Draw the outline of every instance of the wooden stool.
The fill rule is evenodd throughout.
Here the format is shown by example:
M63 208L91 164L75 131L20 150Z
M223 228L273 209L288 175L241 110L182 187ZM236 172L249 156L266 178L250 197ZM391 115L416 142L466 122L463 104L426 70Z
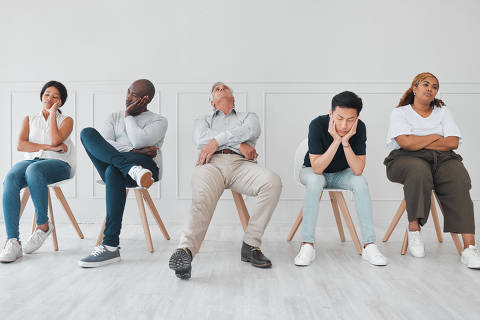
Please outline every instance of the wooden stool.
M250 217L249 213L244 201L242 194L239 193L232 190L231 189L232 194L237 210L242 226L243 230L245 231L248 225L248 224ZM200 248L206 235L206 233L205 233L200 243L199 248Z
M350 214L347 205L343 196L342 189L331 189L325 188L322 192L319 200L321 200L323 193L323 191L327 191L329 194L331 203L341 242L345 242L345 237L343 228L342 223L339 212L339 206L343 216L346 223L353 242L358 254L362 255L362 246L359 240ZM303 219L303 207L299 213L297 218L293 225L289 234L287 237L287 241L291 241Z
M161 231L166 240L170 240L170 237L156 208L150 195L148 190L142 187L130 187L126 188L126 196L131 189L134 190L138 208L140 217L144 231L145 236L147 244L148 251L152 253L154 250L149 226L144 205L144 201L146 202L149 208ZM104 218L104 222L97 240L96 246L100 245L103 239L106 221ZM98 184L104 185L104 182L101 180L97 180Z
M436 198L443 216L444 214L443 209L439 200L435 192L432 190L431 199L431 205L430 209L432 217L434 222L436 234L439 242L442 243L443 239L441 230L437 211L435 203L435 198ZM406 202L405 197L400 204L394 217L383 238L383 242L387 242L392 233L406 209ZM463 248L457 233L450 233L455 245L458 252L461 255ZM401 255L405 255L407 251L408 243L408 228L406 229L404 237L401 250Z
M52 235L54 250L58 252L58 240L57 240L55 224L50 193L50 189L54 191L57 198L60 202L70 220L78 235L80 239L84 239L84 236L77 222L67 201L66 200L61 188L60 189L60 185L65 183L73 179L73 178L61 181L48 185L49 189L48 194L48 204L49 218L53 226ZM30 192L27 186L22 193L21 202L21 206L20 208L19 219L22 215L24 210L30 196ZM32 230L32 234L35 230L36 226L36 216L35 211L33 215Z

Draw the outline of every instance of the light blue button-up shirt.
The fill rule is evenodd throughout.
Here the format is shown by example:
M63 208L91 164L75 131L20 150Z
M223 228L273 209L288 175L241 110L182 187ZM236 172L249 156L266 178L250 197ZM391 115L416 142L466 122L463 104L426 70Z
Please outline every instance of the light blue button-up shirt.
M222 111L214 110L208 115L197 118L194 123L193 134L193 141L197 149L200 149L214 138L216 139L219 145L218 150L229 149L240 154L240 144L245 142L254 148L261 132L259 118L254 112L238 112L234 109L226 116Z

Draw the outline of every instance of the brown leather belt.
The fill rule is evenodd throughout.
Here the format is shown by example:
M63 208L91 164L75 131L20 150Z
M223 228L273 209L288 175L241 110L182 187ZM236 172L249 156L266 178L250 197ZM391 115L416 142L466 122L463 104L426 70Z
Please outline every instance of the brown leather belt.
M239 155L238 153L233 151L229 149L225 149L217 151L213 154L234 154Z

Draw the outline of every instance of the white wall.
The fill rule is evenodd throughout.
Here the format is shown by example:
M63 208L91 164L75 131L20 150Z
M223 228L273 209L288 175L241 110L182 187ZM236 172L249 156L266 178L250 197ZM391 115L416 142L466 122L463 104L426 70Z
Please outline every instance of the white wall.
M309 121L319 114L327 113L332 95L343 90L353 90L363 97L365 108L361 115L368 129L368 157L366 175L369 181L375 209L388 202L393 207L402 196L401 187L387 181L382 161L386 154L384 143L389 113L416 74L423 71L434 72L440 79L440 96L447 102L464 135L465 142L460 150L473 181L472 197L478 212L480 169L475 164L479 135L476 129L480 112L477 107L480 95L480 45L478 41L480 2L476 1L288 1L85 1L72 3L64 1L19 1L0 4L0 149L0 176L2 180L11 165L23 156L16 151L16 141L23 115L40 110L39 91L44 82L54 78L68 85L69 97L63 111L75 118L76 128L73 134L77 144L78 166L76 181L64 188L77 217L81 222L101 221L104 208L102 188L94 185L96 174L79 141L79 131L85 126L98 126L109 112L123 109L126 89L132 80L142 77L152 79L158 92L149 108L164 115L170 120L164 147L164 178L160 186L152 189L153 197L166 221L184 221L189 205L193 148L191 140L191 127L194 117L209 111L208 90L213 81L224 80L232 85L240 109L257 112L264 124L258 146L260 162L281 175L284 185L281 202L273 221L290 222L303 196L303 190L294 184L292 176L292 158L297 143L306 135ZM226 221L234 220L231 198L227 193L219 208L233 213L224 215ZM136 214L125 217L127 221L138 222ZM386 212L383 219L388 220L394 212ZM130 200L128 208L134 210L135 202Z

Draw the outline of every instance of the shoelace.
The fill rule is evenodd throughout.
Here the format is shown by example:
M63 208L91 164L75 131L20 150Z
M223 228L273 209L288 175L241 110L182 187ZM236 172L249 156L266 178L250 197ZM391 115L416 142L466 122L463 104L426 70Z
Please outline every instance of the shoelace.
M375 246L375 248L378 250L371 249L370 248L370 253L373 250L374 252L374 257L377 258L383 258L383 254L377 249L379 248ZM373 245L368 245L371 246ZM374 248L373 246L372 248ZM368 249L368 246L367 247Z
M474 247L473 250L475 254L480 256L480 247L479 247L477 242L476 242Z
M105 252L105 248L104 247L100 245L100 246L95 247L91 254L91 255L96 256L97 256Z
M9 250L9 249L13 248L13 241L7 241L4 248L5 250Z
M408 239L412 242L416 244L421 244L422 240L421 239L420 233L419 233L416 232L411 234L411 239Z
M32 240L36 241L35 242L43 240L41 238L41 233L39 232L46 233L43 230L37 229L32 236Z

